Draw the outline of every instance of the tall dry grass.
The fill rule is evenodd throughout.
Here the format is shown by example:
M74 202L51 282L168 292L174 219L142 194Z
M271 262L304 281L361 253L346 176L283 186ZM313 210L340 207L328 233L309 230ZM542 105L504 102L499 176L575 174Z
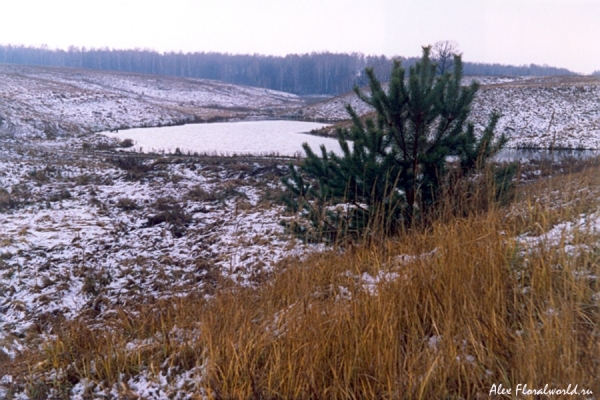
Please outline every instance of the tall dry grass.
M303 261L289 260L282 264L268 281L257 287L239 287L225 282L208 300L199 296L159 302L116 313L100 327L92 327L82 319L56 327L55 338L46 343L43 356L30 356L30 378L54 371L54 387L65 389L84 378L106 388L115 385L123 396L128 396L127 379L143 371L149 376L171 376L194 369L199 373L180 390L211 398L397 398L420 399L447 398L487 398L493 384L514 390L520 383L532 388L554 387L565 388L570 384L600 393L600 302L598 234L587 228L563 235L556 242L519 240L519 235L540 235L558 223L597 210L600 180L597 168L571 175L544 180L526 187L513 207L445 219L396 239L383 240L313 255Z

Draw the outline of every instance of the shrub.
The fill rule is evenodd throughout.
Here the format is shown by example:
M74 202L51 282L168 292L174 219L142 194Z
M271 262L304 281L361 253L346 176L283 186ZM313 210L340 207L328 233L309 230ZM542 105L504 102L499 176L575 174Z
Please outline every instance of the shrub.
M71 198L72 196L69 190L65 188L64 188L59 191L51 194L48 198L49 203L50 202L55 202L60 201Z
M113 150L116 146L112 143L100 142L95 145L95 150L104 151Z
M218 196L212 191L207 191L199 185L195 185L186 193L184 197L189 200L196 201L214 201L218 200Z
M48 182L49 178L46 170L40 170L34 169L28 172L28 174L30 179L34 180L38 185L41 185Z
M124 138L119 144L120 147L125 148L129 148L134 146L134 144L133 140L129 138Z

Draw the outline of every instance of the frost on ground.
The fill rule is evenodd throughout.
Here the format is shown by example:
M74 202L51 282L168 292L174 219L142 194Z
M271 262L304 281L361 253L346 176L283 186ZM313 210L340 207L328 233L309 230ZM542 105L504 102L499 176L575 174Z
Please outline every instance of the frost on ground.
M0 354L13 358L19 352L22 341L32 332L46 332L52 323L77 316L100 318L115 306L202 291L209 293L218 279L230 279L240 284L259 282L283 256L306 254L311 249L287 235L281 224L283 209L275 202L280 191L278 177L285 172L282 161L256 158L218 158L163 157L143 155L73 151L68 148L4 145L0 152Z
M497 131L505 134L509 139L508 147L591 149L600 149L600 79L577 77L551 77L532 79L517 83L483 86L478 93L471 118L481 130L491 110L498 110L503 116L498 123Z
M582 237L600 234L600 215L596 213L582 214L575 221L565 221L555 225L545 233L538 235L533 235L529 233L524 234L518 237L519 242L523 248L523 251L534 251L540 247L551 246L561 248L566 254L575 255L581 252L595 251L597 249L591 249L588 245L579 243Z
M0 137L8 139L0 142L0 364L19 356L30 334L48 333L53 323L79 316L99 321L116 307L199 291L209 294L220 279L230 279L240 284L260 283L278 260L290 256L301 256L319 248L302 244L287 235L279 222L285 216L277 202L280 189L278 178L284 172L283 161L254 157L221 158L150 155L91 151L92 144L106 144L110 139L91 134L78 139L71 136L115 128L165 125L186 122L258 115L290 115L310 119L347 119L344 105L350 101L360 113L368 112L353 94L300 109L302 102L297 96L263 89L248 88L208 81L64 69L0 66ZM511 146L600 148L600 81L578 77L529 79L481 78L482 86L473 109L473 122L482 125L493 108L504 113L497 129L509 136ZM160 398L168 393L185 393L182 387L203 373L199 370L177 371L166 377L144 371L124 384L137 394ZM535 248L539 243L564 243L577 246L576 232L592 227L594 235L599 229L598 219L593 214L577 222L560 224L541 236L528 235L517 238L524 248ZM380 285L403 276L393 271L376 275L363 274L355 277L361 288L375 296ZM7 394L2 387L11 385L12 376L0 374L0 398ZM73 388L72 397L85 397L86 382L80 382ZM416 256L401 256L394 261L398 268ZM44 142L30 138L52 138L65 135L65 139ZM348 289L340 286L340 298L348 297Z
M373 111L352 92L307 106L301 98L292 94L265 89L228 84L216 81L79 69L2 65L0 69L0 137L33 137L46 138L137 127L150 127L251 117L288 117L305 120L345 121L349 118L345 108L350 103L360 116ZM465 86L475 79L481 86L472 108L471 119L480 130L487 123L490 113L495 110L503 115L498 124L497 131L508 135L510 147L553 148L579 148L600 149L600 79L596 77L464 77Z
M340 121L349 119L346 109L347 104L351 105L356 112L360 115L364 115L375 111L369 106L357 97L353 91L348 93L335 97L331 99L327 99L316 104L303 107L297 111L298 117L304 117L308 119ZM484 77L465 77L460 84L467 85L476 80L480 85L488 85L517 82L524 80L527 78L515 77ZM368 94L370 89L364 87L362 90ZM383 87L387 90L388 86L384 83Z
M286 112L285 110L303 105L303 101L296 95L265 89L228 84L216 81L66 68L36 67L8 65L0 65L0 135L7 137L51 137L134 127L159 126L253 116L276 116Z
M473 80L478 81L481 85L473 104L470 119L480 131L484 128L492 111L499 111L502 116L497 126L496 132L506 134L509 140L507 147L545 148L600 149L600 79L593 77L576 77L511 78L503 77L465 77L464 85ZM340 121L349 119L345 108L346 104L350 104L360 116L375 111L364 103L352 92L344 95L302 108L297 111L297 116L310 119Z

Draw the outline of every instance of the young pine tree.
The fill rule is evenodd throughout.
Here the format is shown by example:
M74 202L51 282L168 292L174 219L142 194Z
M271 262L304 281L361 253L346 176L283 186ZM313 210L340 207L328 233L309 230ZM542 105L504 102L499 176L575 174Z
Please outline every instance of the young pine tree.
M507 141L503 135L496 139L494 129L500 114L493 113L485 130L477 138L472 124L467 122L473 100L479 86L474 82L467 87L461 87L462 69L461 56L454 56L454 72L436 76L436 66L430 59L430 47L425 47L420 61L410 69L407 79L400 63L395 61L387 91L377 79L372 69L366 70L369 81L370 95L355 88L357 96L375 110L376 116L363 122L349 104L346 108L353 122L351 129L337 129L342 155L337 155L321 147L320 156L304 143L306 157L298 170L292 166L290 176L282 179L289 191L286 202L291 210L302 212L309 224L296 223L293 228L297 233L312 239L331 241L340 235L362 235L367 230L377 229L386 234L395 234L403 227L409 226L432 209L440 198L442 185L448 182L450 174L463 178L482 168L487 160L502 148ZM460 160L460 168L448 165L451 158Z

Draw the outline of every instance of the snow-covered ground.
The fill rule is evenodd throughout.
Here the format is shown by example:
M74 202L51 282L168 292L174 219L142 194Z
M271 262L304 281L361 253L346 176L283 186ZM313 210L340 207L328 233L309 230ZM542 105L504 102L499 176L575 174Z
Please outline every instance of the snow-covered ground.
M286 218L281 207L274 202L279 192L279 176L285 172L283 160L153 157L125 154L109 156L61 148L5 147L0 152L0 301L0 352L14 357L27 333L44 331L51 322L80 315L100 317L115 305L182 294L209 288L219 279L228 278L242 284L250 284L269 271L278 260L295 254L301 256L320 247L304 245L284 232L281 221Z
M98 153L73 150L75 142L66 142L64 146L21 146L6 144L0 150L0 189L0 357L14 358L22 351L30 333L48 333L52 323L82 315L93 321L109 318L115 307L126 307L128 303L182 295L198 290L210 293L217 279L231 279L241 284L260 282L278 260L290 256L302 257L323 247L302 244L285 233L279 222L287 217L274 201L278 194L278 176L285 172L284 161L255 158L167 157L112 153ZM202 365L188 370L169 370L166 376L145 370L123 381L130 390L143 398L187 398L186 389L203 376ZM559 223L543 234L526 233L517 238L523 251L534 251L545 244L556 245L563 243L566 252L589 251L575 240L581 231L596 234L600 231L600 214L579 215L576 221ZM436 257L434 250L420 255L402 255L395 257L389 271L376 274L348 272L366 292L376 296L382 283L401 278L402 266L416 257ZM98 398L118 398L120 388L96 388ZM71 389L71 398L83 398L88 382L80 381ZM0 398L15 377L0 371ZM339 287L341 299L350 295L346 288ZM160 213L168 216L160 223ZM132 351L140 343L131 343ZM594 298L600 301L599 292Z
M215 81L78 69L0 65L0 135L12 137L50 137L130 127L158 126L252 116L270 116L282 114L288 109L303 106L303 102L297 95L260 88L247 87Z
M350 104L359 115L365 115L375 110L360 100L353 91L345 94L304 107L296 111L296 116L316 120L341 121L349 119L346 109L346 105ZM528 78L518 77L485 77L468 77L464 78L462 84L467 85L476 80L480 85L494 85L524 81ZM369 88L363 88L364 93L369 93ZM383 88L387 90L387 84L383 84Z
M471 116L472 120L482 129L490 112L495 109L503 115L498 124L497 131L507 134L510 147L600 149L600 79L564 78L549 78L532 80L511 84L483 86L477 95Z
M285 233L280 221L287 218L277 200L280 193L279 177L285 172L285 160L244 157L231 158L142 155L87 150L108 138L90 133L126 127L158 126L194 121L253 116L293 115L309 119L346 120L345 104L349 102L362 114L370 111L352 94L302 108L302 99L290 94L208 81L78 70L7 66L0 66L0 286L0 359L16 357L30 332L46 332L51 323L80 315L99 318L110 313L113 306L202 290L209 292L218 279L231 279L244 285L258 282L282 258L321 250L320 246L303 244ZM482 86L473 109L473 122L482 125L493 108L504 113L497 130L508 133L511 146L600 148L600 80L577 78L481 78ZM556 238L566 238L579 228L600 226L595 213L574 223L559 225L544 235L518 238L525 247ZM360 276L368 290L385 277ZM129 386L151 387L140 374ZM0 386L12 377L0 373ZM59 136L63 138L43 142L35 138L53 138Z
M506 134L509 139L508 147L600 149L600 79L591 77L555 77L533 78L483 77L466 77L463 82L467 84L472 80L480 82L481 86L473 105L470 118L481 131L485 126L492 111L498 111L503 115L497 126L497 132ZM346 104L350 104L359 115L364 115L374 110L358 99L354 92L299 109L296 116L316 120L342 121L349 117L345 109Z
M71 134L128 126L169 124L199 118L267 113L277 109L283 113L303 104L296 95L209 81L69 69L5 66L0 67L0 133L10 138L0 146L0 347L12 352L10 343L49 318L70 317L83 312L101 312L112 305L142 296L172 295L200 286L222 274L246 283L285 256L309 249L286 236L280 224L282 207L274 205L283 163L238 158L237 165L224 159L209 162L182 158L179 163L154 157L125 154L100 155L79 150L83 141ZM482 85L473 112L474 122L483 124L492 108L504 113L498 129L510 135L512 145L600 147L600 80L591 78L486 78L479 78ZM300 109L305 117L333 119L345 118L344 103L351 102L361 114L369 111L353 94ZM64 135L68 138L37 145L30 137ZM13 137L28 141L23 147L15 144ZM88 133L82 140L104 140Z
M78 69L0 65L0 137L35 137L48 138L126 128L159 126L252 117L289 117L307 120L342 121L348 119L345 105L350 103L360 115L373 111L352 92L308 106L297 95L265 89L240 86L215 81ZM496 130L509 136L509 147L560 148L585 148L600 149L600 78L594 77L571 76L567 77L464 77L464 84L477 80L481 86L472 108L471 120L480 128L486 124L491 111L496 110L503 114Z

